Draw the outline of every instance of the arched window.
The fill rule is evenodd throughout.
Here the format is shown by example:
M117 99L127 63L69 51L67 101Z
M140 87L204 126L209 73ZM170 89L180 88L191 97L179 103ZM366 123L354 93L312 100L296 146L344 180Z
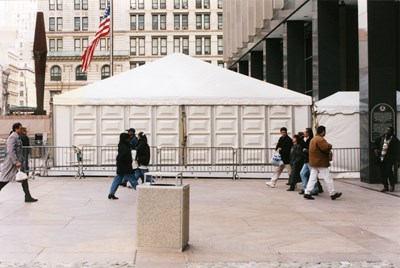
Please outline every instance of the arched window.
M81 69L82 66L80 64L76 69L76 73L75 71L76 77L76 81L86 81L87 79L87 74L86 72L82 72Z
M60 67L56 65L51 68L50 75L50 80L53 81L61 81L62 76L61 72L61 68Z
M104 65L101 69L101 78L102 80L107 78L110 77L110 66L108 65Z

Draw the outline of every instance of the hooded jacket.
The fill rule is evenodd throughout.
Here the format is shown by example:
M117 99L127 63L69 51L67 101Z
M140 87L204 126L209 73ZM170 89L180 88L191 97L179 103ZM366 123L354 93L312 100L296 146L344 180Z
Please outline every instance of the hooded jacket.
M149 164L150 160L150 148L147 142L147 138L146 135L142 134L142 135L139 134L140 137L136 149L137 150L136 159L140 167L141 166L146 166Z
M117 174L129 174L133 172L132 165L132 160L131 149L129 140L130 136L126 133L121 133L119 142L118 147L118 153L116 158Z

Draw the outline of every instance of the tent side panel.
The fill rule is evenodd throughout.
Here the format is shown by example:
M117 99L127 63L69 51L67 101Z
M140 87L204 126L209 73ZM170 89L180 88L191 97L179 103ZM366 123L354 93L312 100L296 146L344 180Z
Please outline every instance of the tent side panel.
M279 138L281 136L280 131L280 127L286 127L288 131L288 136L292 136L294 131L292 128L292 106L268 106L269 111L268 112L269 116L268 121L268 125L269 133L267 133L269 140L269 147L275 148Z
M97 146L97 141L96 137L97 135L97 122L96 107L92 106L73 106L72 126L73 140L72 144L81 147L86 145L89 146Z
M215 130L214 137L215 140L214 145L216 147L231 147L238 148L238 132L239 134L238 127L238 106L215 106L214 127L214 132Z
M242 135L241 139L241 147L250 148L248 147L258 148L266 146L265 141L266 130L265 121L265 106L243 106L241 113L242 114L241 131Z
M54 129L54 145L60 147L67 146L71 146L72 136L73 138L71 126L72 122L71 116L71 112L73 108L72 106L55 106L54 109L53 127Z
M154 132L155 138L155 142L154 146L161 147L179 147L179 134L180 130L179 115L179 106L155 106L155 117L152 119L155 120L155 127Z
M129 106L128 109L127 120L128 124L125 129L131 128L131 127L135 128L137 134L140 132L144 132L146 135L150 146L154 145L153 135L152 122L152 106Z

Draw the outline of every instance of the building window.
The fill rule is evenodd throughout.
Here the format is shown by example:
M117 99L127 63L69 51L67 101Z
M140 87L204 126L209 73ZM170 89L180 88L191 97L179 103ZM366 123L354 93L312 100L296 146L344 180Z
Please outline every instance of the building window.
M57 31L62 31L63 22L62 17L57 17Z
M83 51L87 48L88 44L88 38L78 38L74 39L74 50L77 51Z
M218 61L218 63L217 63L219 67L225 68L224 63L223 61Z
M100 51L109 51L109 38L101 38L100 41Z
M49 51L62 51L63 46L62 39L49 39Z
M83 67L80 65L76 68L75 77L76 81L87 81L87 74L86 72L82 72L81 68Z
M131 36L130 41L130 55L136 55L137 53L137 40L136 38L132 38Z
M222 36L218 36L217 43L218 48L217 49L218 55L223 55L223 38Z
M203 20L204 22L204 29L208 30L209 28L210 30L210 14L196 14L196 29L203 29Z
M211 55L211 38L209 37L205 37L204 40L204 55Z
M158 38L152 38L152 55L158 55Z
M82 0L82 9L84 10L88 10L88 0Z
M138 29L140 30L144 30L145 28L145 22L144 15L138 15Z
M152 55L166 55L167 53L167 38L152 38Z
M210 0L204 0L204 8L208 9L209 7L210 9Z
M158 30L158 15L153 15L152 18L152 30Z
M74 0L74 10L80 10L80 0Z
M138 9L144 9L145 5L144 7L144 0L138 0Z
M80 17L75 17L74 20L74 31L80 31Z
M49 17L49 31L55 31L55 17Z
M202 55L202 38L197 38L195 39L196 51L196 55Z
M53 81L61 81L61 69L60 67L56 65L51 68L50 75L50 80Z
M22 72L20 72L20 77L24 77L24 73Z
M202 0L196 0L196 8L202 8Z
M104 65L101 69L101 78L102 80L107 78L110 77L110 66L108 65Z
M136 68L145 64L145 62L141 62L134 61L130 62L130 69L132 69Z
M222 14L218 14L218 29L223 29L223 15Z
M188 37L174 37L174 52L177 52L182 53L188 55L189 55L189 41Z
M210 28L210 14L204 14L204 29L209 30Z
M20 87L23 87L24 86L23 82L21 82L19 83Z
M176 30L180 30L180 16L182 15L174 15L174 29Z
M82 31L88 31L88 17L82 17Z
M218 0L218 9L222 9L223 7L223 0Z
M202 29L202 15L200 14L196 14L196 29Z
M21 90L19 93L19 96L22 97L24 96L24 91Z
M133 30L137 30L137 15L130 15L130 29Z
M186 14L177 14L175 15L174 16L174 29L176 30L180 30L182 25L183 30L188 30L188 15ZM182 20L182 24L181 23Z
M24 106L24 101L19 101L20 106Z
M160 15L160 30L166 30L166 15Z
M152 0L152 9L158 9L158 0Z
M137 0L130 0L130 9L136 9L137 7Z
M55 0L49 0L49 10L55 10Z
M145 55L145 38L139 38L139 55Z
M188 0L182 0L182 9L188 9Z
M57 0L57 10L62 10L63 2L62 0Z
M166 9L166 0L160 0L160 9Z
M101 9L99 10L105 10L106 8L106 0L100 0L99 4L100 4L99 8Z

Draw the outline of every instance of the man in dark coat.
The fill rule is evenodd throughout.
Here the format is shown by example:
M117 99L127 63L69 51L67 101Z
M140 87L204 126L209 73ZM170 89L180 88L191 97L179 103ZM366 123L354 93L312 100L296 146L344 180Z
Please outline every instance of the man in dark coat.
M287 170L289 177L291 172L290 159L290 152L293 144L292 140L287 134L287 130L284 126L280 130L281 135L276 146L276 151L280 153L283 163L276 168L270 182L266 182L265 184L270 187L274 188L279 177L285 168Z
M384 192L389 191L393 192L395 188L395 184L396 180L394 175L393 168L394 165L399 166L400 158L400 143L398 139L394 135L394 127L388 127L385 134L377 139L374 144L374 152L377 158L377 162L380 168L382 183L384 187L381 191ZM388 187L390 183L390 188Z

